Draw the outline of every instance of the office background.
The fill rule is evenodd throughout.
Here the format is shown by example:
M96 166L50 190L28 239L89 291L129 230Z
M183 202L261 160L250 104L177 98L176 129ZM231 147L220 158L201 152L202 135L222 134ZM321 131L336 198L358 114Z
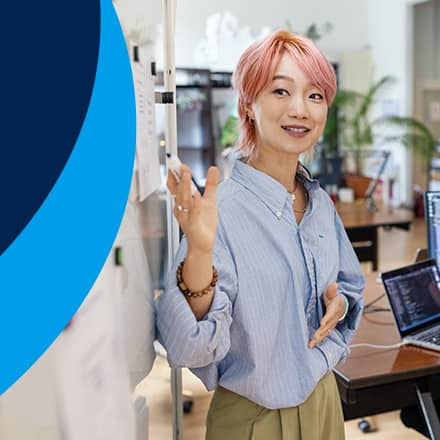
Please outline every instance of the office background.
M331 28L317 43L330 60L338 65L340 87L364 92L372 81L387 75L395 76L396 82L375 106L372 117L379 116L389 111L402 115L414 115L423 118L423 105L418 101L424 90L436 94L440 88L440 0L419 1L415 0L319 0L301 1L275 0L268 3L261 1L234 1L210 2L199 0L177 1L176 24L176 67L188 69L206 69L225 72L232 71L239 55L252 39L272 29L284 27L288 21L294 30L301 33L314 23L321 27L330 22ZM163 67L162 46L162 9L159 1L119 0L116 3L128 41L141 46L152 45L158 71ZM149 295L163 287L166 255L164 243L166 239L163 184L156 193L149 197L137 208L142 232L150 231L142 241L148 260L148 270L152 278ZM398 204L413 205L413 184L425 185L424 165L399 144L386 145L393 154L387 172L393 174L397 188L394 202ZM169 379L160 346L155 348L159 354L157 363L162 365L163 370L151 374L140 386L141 392L167 415L161 423L170 425L168 400L151 399L161 381L169 389ZM35 412L31 423L40 427L41 438L49 438L50 422L56 415L52 407L48 412L40 407L41 417ZM409 233L414 237L404 257L408 259L413 246L423 245L425 239L422 223ZM221 87L216 87L213 104L223 105L233 100L233 95ZM409 262L404 259L394 259L385 251L380 257L383 263L379 269ZM158 139L163 135L164 116L162 108L156 108ZM156 429L150 439L170 439L170 430L162 427ZM215 159L221 162L221 152L214 120L212 134L216 148ZM187 376L185 381L193 391L201 393L200 386ZM223 35L219 41L219 34L207 27L208 19L212 26L223 26ZM36 387L30 390L37 396L48 390L44 386ZM49 390L47 397L48 405L53 405L55 390ZM50 380L50 371L39 371L44 377L40 384ZM22 423L22 432L29 435L24 426L30 419L16 420L17 424ZM197 401L188 397L187 402L194 404L195 413L204 409L197 408ZM406 239L409 235L400 235L404 231L398 231L397 239ZM380 236L386 243L391 244L390 236ZM53 353L49 352L41 361L46 363ZM25 394L29 389L21 388Z

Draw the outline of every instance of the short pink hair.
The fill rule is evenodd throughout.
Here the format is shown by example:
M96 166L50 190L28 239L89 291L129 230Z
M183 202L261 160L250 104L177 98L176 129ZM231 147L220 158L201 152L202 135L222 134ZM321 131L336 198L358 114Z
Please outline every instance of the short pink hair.
M310 81L323 91L326 99L327 105L330 106L336 94L336 77L333 67L310 39L283 30L279 30L271 34L262 40L254 43L243 53L234 72L232 81L233 87L238 93L238 111L241 127L240 134L236 148L245 157L251 157L255 146L256 137L254 124L248 116L247 111L255 100L257 96L273 78L277 66L284 52L289 53Z

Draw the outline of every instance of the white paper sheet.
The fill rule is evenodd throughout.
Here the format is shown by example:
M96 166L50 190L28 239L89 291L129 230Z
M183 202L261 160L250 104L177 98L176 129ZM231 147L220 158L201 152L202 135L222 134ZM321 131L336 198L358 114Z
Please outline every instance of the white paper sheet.
M55 341L27 372L10 388L0 398L0 440L59 440L60 436L58 420L56 394L54 378L57 347L57 341Z
M158 152L159 148L158 136L156 130L154 78L151 72L151 63L153 59L152 53L153 47L150 45L138 49L139 61L132 60L132 67L136 99L136 156L139 200L142 201L159 187L161 183Z
M133 389L151 370L155 357L155 352L153 344L155 337L154 310L153 288L152 287L147 257L143 246L139 222L139 203L128 201L116 242L122 248L123 262L123 284L121 294L121 306L120 311L123 318L124 334L126 340L124 346L127 358L128 368Z
M123 341L119 302L121 286L121 268L114 265L114 257L113 252L109 257L100 275L85 301L76 314L71 324L60 336L58 366L58 381L60 421L63 440L83 440L87 439L100 440L134 440L134 416L125 354L123 346Z

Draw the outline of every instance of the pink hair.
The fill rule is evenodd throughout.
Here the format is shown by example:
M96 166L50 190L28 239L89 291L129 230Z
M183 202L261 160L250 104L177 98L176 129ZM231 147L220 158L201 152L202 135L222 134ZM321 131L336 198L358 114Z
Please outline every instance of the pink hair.
M240 135L236 149L241 152L244 157L251 157L255 146L255 128L247 113L257 96L272 79L282 54L286 52L290 54L310 81L324 92L327 104L330 107L336 93L336 76L332 66L310 39L286 31L280 30L271 34L263 40L253 43L241 56L232 78L234 88L238 93L238 113L241 125Z

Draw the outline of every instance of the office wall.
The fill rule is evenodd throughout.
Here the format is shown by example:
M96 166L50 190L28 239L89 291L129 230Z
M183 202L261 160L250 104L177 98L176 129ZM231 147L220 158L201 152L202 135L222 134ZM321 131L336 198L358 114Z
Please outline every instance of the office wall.
M241 28L247 26L254 36L265 26L275 27L283 26L288 19L297 31L303 31L312 23L322 24L328 21L333 24L332 32L324 36L318 45L331 60L340 63L341 86L361 90L367 87L372 76L376 79L388 74L395 76L398 80L386 97L387 104L400 114L413 114L413 84L415 79L436 72L440 75L440 46L434 42L440 41L440 33L434 26L435 21L440 22L440 8L435 9L433 4L439 4L440 0L331 0L311 0L306 3L295 0L271 0L268 15L268 2L263 0L222 0L218 2L208 2L204 0L177 1L176 24L176 65L189 67L197 65L195 61L195 48L205 37L206 19L214 13L229 11L237 18ZM412 157L401 145L389 146L393 153L394 167L388 170L406 170L405 174L399 171L399 201L410 203L412 196ZM124 7L132 25L138 22L159 23L161 11L157 1L153 7L140 0L117 0L117 4ZM380 115L386 105L380 102L376 109L376 115ZM360 58L364 67L360 69L352 61ZM236 63L235 54L230 57L230 70ZM419 26L422 31L413 31L413 8L415 28ZM419 71L414 72L413 63ZM157 56L160 66L160 52ZM373 68L371 75L371 59Z
M440 47L439 43L440 39L440 0L432 0L430 1L416 5L414 9L414 76L416 80L429 80L440 79Z
M310 0L306 3L298 0L274 0L270 2L270 14L268 14L268 2L264 0L221 0L217 2L201 0L176 0L176 66L191 67L197 66L194 53L196 46L206 37L206 19L214 13L230 11L238 20L240 28L248 27L253 36L258 34L261 28L269 26L275 28L285 26L286 19L290 21L295 30L302 32L312 23L320 25L330 21L333 25L333 30L319 42L320 47L332 61L339 61L341 51L364 50L367 46L367 23L365 18L367 13L368 0L334 0L330 2L326 0ZM161 23L162 1L128 0L113 0L127 29L132 30ZM161 50L156 50L156 58L160 66L162 58ZM236 62L234 58L227 68L232 69Z
M332 32L324 37L319 44L328 57L334 58L342 50L363 49L367 44L367 24L366 20L368 0L331 0L310 0L306 2L297 0L273 0L269 2L264 0L223 0L216 2L201 0L193 0L189 1L177 1L176 26L176 65L185 66L194 66L194 48L205 36L205 29L206 19L211 15L218 12L230 11L239 21L240 27L249 26L252 32L257 34L262 27L266 26L275 27L283 27L288 18L295 30L302 32L312 23L322 24L328 21L332 23L334 27Z
M407 0L370 0L368 10L368 39L374 64L374 77L376 81L386 75L391 75L396 79L396 83L383 97L375 108L374 117L383 115L387 108L400 115L412 115L413 108L412 93L413 87L412 58L413 49L412 8L412 2ZM392 151L391 162L387 172L397 179L398 197L400 202L410 203L412 196L412 181L411 177L412 161L411 156L405 148L398 144L392 145L388 144L384 147ZM401 170L406 170L402 174Z
M414 60L413 71L416 88L414 95L415 108L418 117L422 117L422 107L416 103L421 98L420 93L420 88L424 83L436 81L440 81L440 0L431 0L415 6L414 11ZM413 175L414 181L420 183L424 189L427 181L426 165L421 159L415 158L413 169ZM428 120L423 121L430 125Z
M116 6L118 10L119 18L124 21L124 29L134 30L135 29L147 25L156 25L162 23L162 0L113 0L114 5Z

